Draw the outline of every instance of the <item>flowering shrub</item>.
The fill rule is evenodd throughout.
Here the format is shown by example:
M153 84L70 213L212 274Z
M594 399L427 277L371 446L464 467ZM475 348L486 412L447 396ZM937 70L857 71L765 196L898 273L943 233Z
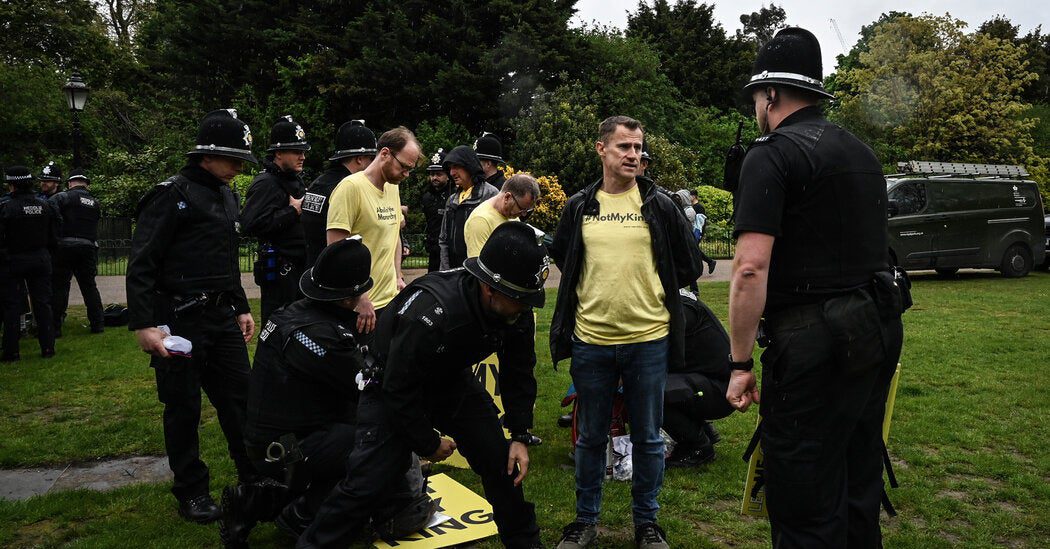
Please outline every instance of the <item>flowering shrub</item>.
M546 232L553 234L567 199L566 195L559 182L557 176L549 175L540 176L524 170L517 170L508 164L500 168L504 175L508 178L517 173L529 173L537 179L541 193L540 199L528 220L529 223Z

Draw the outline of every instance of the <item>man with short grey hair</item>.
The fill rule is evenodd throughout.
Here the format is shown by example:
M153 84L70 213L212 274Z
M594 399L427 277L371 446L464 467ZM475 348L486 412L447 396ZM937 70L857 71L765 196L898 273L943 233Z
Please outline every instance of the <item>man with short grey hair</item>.
M505 182L500 193L490 198L477 207L469 216L464 226L464 237L467 248L467 257L477 257L485 242L496 227L508 221L517 220L527 220L540 196L539 185L533 176L524 173L515 175Z

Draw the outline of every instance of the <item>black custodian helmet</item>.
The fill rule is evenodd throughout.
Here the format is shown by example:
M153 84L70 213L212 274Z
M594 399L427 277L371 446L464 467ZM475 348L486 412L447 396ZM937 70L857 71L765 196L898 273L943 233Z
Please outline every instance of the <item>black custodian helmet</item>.
M648 143L648 141L643 139L641 158L646 161L652 163L653 160Z
M751 79L744 87L744 91L748 93L756 87L788 86L806 90L827 98L835 97L825 90L822 83L822 60L819 42L810 31L796 27L789 27L782 30L761 48L756 57Z
M305 132L301 126L293 120L291 115L284 115L275 124L271 129L270 136L271 143L266 152L271 152L281 150L286 150L309 151L311 148L307 141Z
M41 173L38 179L42 181L62 181L62 172L58 165L54 161L50 161L42 168Z
M254 163L258 162L251 152L252 138L249 126L239 119L234 109L220 109L209 113L202 119L197 136L196 145L187 155L205 155L226 156Z
M370 276L371 262L371 254L358 234L335 242L322 249L313 267L305 271L300 279L300 289L307 298L317 301L332 302L358 296L369 290L373 285L373 280Z
M443 162L446 156L446 153L443 148L439 148L431 157L427 170L428 172L433 171L444 171Z
M474 148L479 159L491 160L501 164L505 163L502 157L502 146L500 141L495 134L488 132L483 132L481 136L474 143Z
M476 258L469 258L463 263L464 268L485 284L511 298L536 308L543 308L545 300L544 285L549 274L550 259L542 242L543 232L523 222L511 221L500 225L494 230Z
M335 140L335 150L329 160L333 161L356 156L377 154L377 141L373 132L365 126L365 120L352 120L339 127Z

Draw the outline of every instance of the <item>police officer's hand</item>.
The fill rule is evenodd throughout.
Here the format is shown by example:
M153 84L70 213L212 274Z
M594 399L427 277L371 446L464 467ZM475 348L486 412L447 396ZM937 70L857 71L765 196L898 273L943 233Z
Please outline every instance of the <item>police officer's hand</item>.
M242 332L242 334L246 343L250 342L254 334L255 326L254 319L250 313L246 313L237 316L237 322L238 326Z
M760 397L756 382L756 377L752 371L734 370L731 374L728 386L726 397L729 404L739 411L744 413L748 408L752 402L759 403Z
M136 338L139 345L143 352L162 358L169 358L169 354L164 346L163 341L166 335L161 329L155 328L149 328L139 329L135 331Z
M290 195L289 198L289 205L295 209L299 215L302 211L302 205L303 199L301 198L296 198Z
M357 325L358 332L362 334L370 333L375 329L376 318L374 306L366 294L362 296L355 310L358 314Z
M510 444L508 456L507 471L508 476L514 474L515 463L519 469L518 475L514 478L514 486L520 486L528 473L529 463L528 446L520 442L515 441Z
M435 453L425 459L435 463L440 462L450 457L457 447L456 443L452 439L442 438L440 440L440 444Z

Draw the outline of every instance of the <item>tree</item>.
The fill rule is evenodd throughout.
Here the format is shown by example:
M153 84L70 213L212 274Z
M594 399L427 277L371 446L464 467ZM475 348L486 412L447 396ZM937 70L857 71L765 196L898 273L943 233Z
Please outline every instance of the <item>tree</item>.
M738 31L739 35L751 39L760 47L773 38L777 31L785 27L786 13L783 8L771 3L768 7L764 6L758 11L750 14L742 14L739 19L743 26L742 30Z
M1024 48L1024 57L1027 69L1038 76L1025 90L1023 95L1026 100L1035 103L1050 103L1050 35L1043 35L1039 26L1024 36L1019 36L1019 27L1003 16L999 16L982 24L976 31L992 37L1011 42L1015 45Z
M134 35L138 27L147 17L152 5L151 0L96 0L100 9L104 9L103 14L111 35L118 45L125 49L130 49Z

